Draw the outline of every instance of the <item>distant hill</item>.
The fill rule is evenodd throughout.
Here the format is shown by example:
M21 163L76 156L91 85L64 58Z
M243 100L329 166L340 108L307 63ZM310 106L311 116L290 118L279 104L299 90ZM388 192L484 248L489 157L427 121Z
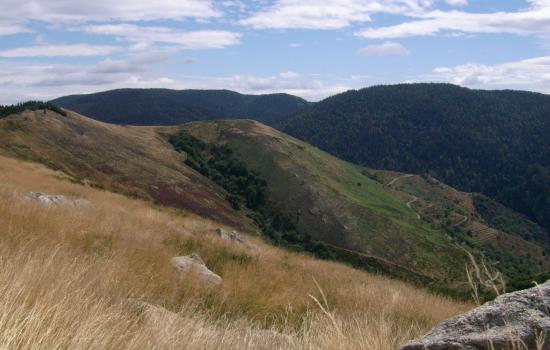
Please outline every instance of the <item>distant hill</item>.
M270 124L282 117L292 114L308 106L309 102L298 97L286 94L252 95L245 95L227 90L179 90L157 89L121 89L84 95L74 95L62 97L51 101L55 105L69 109L98 120L111 123L133 125L176 125L191 121L218 119L234 119L241 118L252 119L265 123Z
M325 99L275 125L282 130L339 157L357 164L420 174L427 173L455 187L465 191L483 193L524 214L550 231L550 96L537 93L514 91L490 91L472 90L448 84L404 84L388 86L378 86L355 91L350 91Z

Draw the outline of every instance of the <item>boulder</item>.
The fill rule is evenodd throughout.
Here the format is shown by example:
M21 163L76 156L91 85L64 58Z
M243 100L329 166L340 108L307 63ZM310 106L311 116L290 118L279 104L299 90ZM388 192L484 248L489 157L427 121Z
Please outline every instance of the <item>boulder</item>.
M220 228L219 227L216 231L217 235L221 238L225 240L229 240L234 241L241 243L245 243L246 241L245 237L241 234L239 232L235 231L228 232Z
M544 284L526 290L505 294L469 312L446 321L437 326L424 336L403 346L401 350L502 350L529 349L550 350L550 280Z
M179 275L182 277L194 276L197 279L199 283L205 287L214 287L220 285L222 281L222 278L207 268L203 260L196 254L195 253L185 256L175 257L171 259L171 262L174 267Z

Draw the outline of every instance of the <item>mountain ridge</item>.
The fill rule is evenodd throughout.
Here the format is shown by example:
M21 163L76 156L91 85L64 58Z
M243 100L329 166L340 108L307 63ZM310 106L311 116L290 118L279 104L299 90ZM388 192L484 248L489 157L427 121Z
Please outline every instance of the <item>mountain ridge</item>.
M198 90L194 89L184 90L158 89L117 89L108 91L82 95L69 95L52 100L51 103L74 111L101 121L119 124L138 125L176 125L191 121L214 119L235 119L252 118L269 124L280 118L307 107L310 103L298 97L282 93L261 95L247 95L229 90Z

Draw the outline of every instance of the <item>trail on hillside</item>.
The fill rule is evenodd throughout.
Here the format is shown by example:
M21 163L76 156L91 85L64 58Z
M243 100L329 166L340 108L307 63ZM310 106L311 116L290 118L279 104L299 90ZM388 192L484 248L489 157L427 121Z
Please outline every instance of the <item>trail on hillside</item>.
M413 195L412 194L413 199L412 199L406 203L407 207L412 210L415 211L417 218L418 219L419 219L420 221L421 217L412 207L412 204L416 202L418 199L419 198Z
M387 185L387 186L391 186L397 181L404 178L407 178L415 176L416 175L408 174L406 175L402 175L395 178L390 181Z
M453 227L456 227L468 221L468 217L457 213L459 215L463 216L463 219L457 223L454 224Z

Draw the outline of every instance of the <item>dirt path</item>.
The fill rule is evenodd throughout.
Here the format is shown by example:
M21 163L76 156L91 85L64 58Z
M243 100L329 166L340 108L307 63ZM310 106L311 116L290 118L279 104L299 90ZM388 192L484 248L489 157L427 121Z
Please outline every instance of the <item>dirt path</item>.
M407 178L415 176L416 175L408 174L406 175L399 176L391 180L387 185L387 186L391 186L397 181L401 179Z
M407 207L412 210L415 211L417 218L418 219L420 220L421 218L421 216L413 209L412 204L416 202L418 199L419 198L413 195L413 199L412 199L406 203Z
M454 224L453 227L456 227L468 221L468 217L466 216L460 215L464 217L463 218L463 219L457 223ZM457 214L459 215L461 214Z

